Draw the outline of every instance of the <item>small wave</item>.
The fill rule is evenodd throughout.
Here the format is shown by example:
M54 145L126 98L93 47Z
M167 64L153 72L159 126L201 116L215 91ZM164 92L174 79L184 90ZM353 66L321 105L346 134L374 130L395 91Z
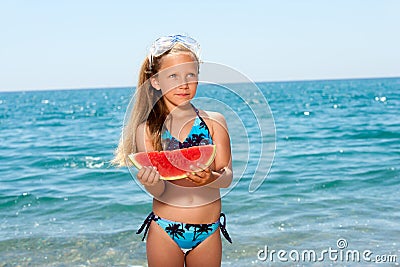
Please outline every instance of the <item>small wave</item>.
M353 140L360 139L398 139L400 138L400 134L399 132L395 132L382 130L373 130L369 131L364 131L357 133L351 133L345 134L340 138Z
M106 162L100 157L85 156L85 166L90 169L95 169L102 168L105 164Z
M135 236L133 230L128 230L109 234L97 234L67 237L36 236L36 237L12 239L0 241L0 248L2 252L0 256L0 266L46 266L103 266L146 266L145 243L141 241L139 236Z

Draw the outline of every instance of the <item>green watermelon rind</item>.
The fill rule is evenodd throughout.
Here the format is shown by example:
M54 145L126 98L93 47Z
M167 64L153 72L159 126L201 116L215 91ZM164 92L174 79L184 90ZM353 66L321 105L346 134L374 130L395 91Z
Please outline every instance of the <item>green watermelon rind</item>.
M147 153L145 152L138 152L140 153L130 154L128 156L129 159L137 169L141 169L143 166L135 159L135 155L141 153ZM203 164L208 167L214 161L216 154L216 145L205 145L208 146L212 146L213 148L212 154L211 155L206 163ZM181 175L168 177L166 177L160 176L160 179L163 180L177 180L182 179L187 177L186 173ZM196 170L193 170L193 172L197 172L203 170L203 168L200 168Z

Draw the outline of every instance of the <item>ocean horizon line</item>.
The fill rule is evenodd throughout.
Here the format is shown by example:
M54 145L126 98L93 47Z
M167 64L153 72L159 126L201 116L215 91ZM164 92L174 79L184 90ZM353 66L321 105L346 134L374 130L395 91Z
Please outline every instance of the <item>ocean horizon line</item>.
M379 76L375 77L357 77L329 78L311 79L275 80L265 81L267 80L261 81L253 81L255 84L268 83L274 84L279 83L317 82L341 81L360 80L368 80L391 79L400 79L400 76ZM50 88L18 89L14 90L4 89L5 90L0 89L0 93L15 93L36 92L41 92L60 91L83 90L91 90L114 89L131 89L136 88L136 85L132 86L128 85L122 85L120 86L103 86L83 87L61 88ZM233 82L231 83L221 82L221 85L243 84L247 84L242 82ZM218 84L217 82L213 84Z

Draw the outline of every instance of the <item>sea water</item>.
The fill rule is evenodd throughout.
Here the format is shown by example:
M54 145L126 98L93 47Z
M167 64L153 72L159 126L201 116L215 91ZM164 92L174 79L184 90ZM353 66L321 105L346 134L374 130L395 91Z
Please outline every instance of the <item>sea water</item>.
M212 110L224 113L230 131L235 175L232 187L223 191L223 210L227 216L227 228L233 240L233 245L223 240L223 266L268 266L277 264L298 265L316 264L321 266L357 264L340 256L345 251L371 251L370 259L378 261L376 256L392 256L389 265L400 263L400 78L377 79L258 83L259 93L247 94L246 84L240 84L235 94L207 85L199 86L198 99L217 99L222 105L211 105ZM151 199L132 178L127 168L114 168L109 164L119 139L125 113L135 88L111 88L104 89L10 92L0 93L0 266L146 266L145 244L135 232L151 209ZM255 171L269 175L255 191L249 193L249 185ZM268 159L260 161L259 153L264 141L264 147L276 147L275 154L267 154ZM303 252L314 250L323 260L295 258ZM245 117L248 102L261 109ZM267 126L267 138L251 138L264 135L258 130ZM336 260L323 251L337 250ZM264 98L268 101L269 107L259 100ZM204 108L201 102L193 102L200 108ZM271 109L274 121L268 120ZM278 250L283 251L279 259Z

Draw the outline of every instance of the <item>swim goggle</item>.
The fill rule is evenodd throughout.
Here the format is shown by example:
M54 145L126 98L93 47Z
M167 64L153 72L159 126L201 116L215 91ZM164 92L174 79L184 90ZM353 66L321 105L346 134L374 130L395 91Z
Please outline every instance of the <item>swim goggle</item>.
M196 40L188 36L182 35L174 35L172 36L167 36L158 38L152 45L149 51L148 60L149 58L149 69L151 70L153 63L153 59L162 55L174 47L175 44L179 43L186 47L187 48L192 52L194 53L197 58L198 59L199 59L200 53L200 46Z

